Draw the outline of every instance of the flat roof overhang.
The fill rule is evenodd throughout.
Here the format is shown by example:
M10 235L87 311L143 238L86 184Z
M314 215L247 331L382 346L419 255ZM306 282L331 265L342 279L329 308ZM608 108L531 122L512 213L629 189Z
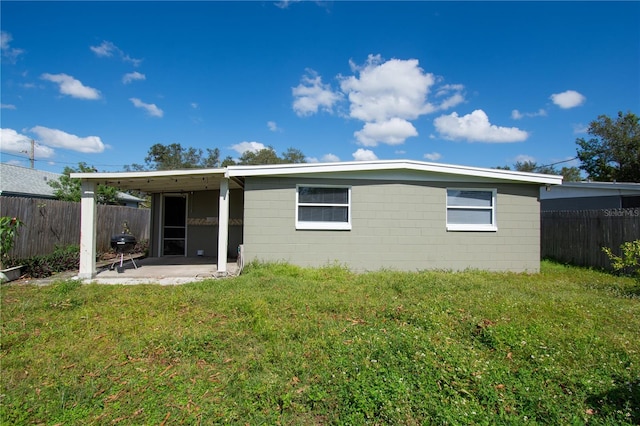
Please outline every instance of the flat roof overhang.
M562 176L497 169L482 168L447 164L405 160L377 160L373 161L338 162L332 163L305 163L247 166L228 166L227 176L234 177L270 176L275 177L282 176L297 177L312 176L338 178L402 180L463 182L476 181L519 183L543 185L558 185L562 183Z
M192 169L157 171L131 172L117 172L107 173L103 172L93 173L72 173L70 177L89 181L119 188L121 190L134 190L151 193L186 192L202 190L212 190L219 189L221 180L225 178L226 169ZM230 178L229 183L229 189L243 189L243 181L239 178Z
M404 180L466 182L470 181L487 182L502 182L544 185L558 185L562 183L562 176L483 168L403 160L380 160L374 161L327 163L311 163L244 166L230 166L225 168L130 172L92 173L72 173L71 177L116 187L122 190L137 190L150 193L179 192L213 189L219 188L221 179L229 179L229 189L243 188L245 177L307 177L314 176L326 178Z

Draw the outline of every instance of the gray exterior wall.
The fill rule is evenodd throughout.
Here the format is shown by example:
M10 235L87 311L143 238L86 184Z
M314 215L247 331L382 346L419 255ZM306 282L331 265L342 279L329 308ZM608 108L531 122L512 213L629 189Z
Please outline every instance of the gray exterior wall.
M387 269L402 270L444 269L460 270L470 268L511 271L538 271L540 263L540 211L538 199L539 186L528 184L496 184L461 182L388 182L364 180L310 179L248 177L245 182L244 245L245 260L282 261L303 266L321 266L334 263L343 264L355 271ZM348 231L295 230L296 184L312 184L351 185L352 230ZM498 232L451 232L446 230L446 188L498 188L496 221Z
M541 200L541 211L566 210L582 210L605 209L611 209L622 208L622 201L621 197L617 195L611 196L589 197L558 198Z
M545 199L541 200L541 211L567 210L585 210L608 209L629 208L640 207L640 196L635 196L613 195L611 196L578 197L568 198L559 198Z

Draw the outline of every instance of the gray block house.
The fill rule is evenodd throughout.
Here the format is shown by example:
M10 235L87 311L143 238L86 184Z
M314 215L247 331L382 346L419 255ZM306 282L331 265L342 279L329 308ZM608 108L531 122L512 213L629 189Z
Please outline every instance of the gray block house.
M561 185L562 177L558 176L403 160L290 164L165 171L72 174L83 182L80 278L95 277L95 202L92 191L98 183L152 193L152 224L150 257L207 255L217 258L217 271L226 272L228 260L234 260L241 245L245 260L281 261L303 266L320 266L337 263L356 271L387 269L402 270L446 269L459 270L470 268L507 271L538 271L540 263L540 186Z

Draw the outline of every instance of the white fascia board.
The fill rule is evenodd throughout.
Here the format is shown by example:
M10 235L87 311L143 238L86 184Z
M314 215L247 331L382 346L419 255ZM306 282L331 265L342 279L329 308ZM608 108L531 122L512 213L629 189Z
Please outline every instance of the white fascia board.
M119 179L123 180L127 179L148 178L183 176L196 176L217 174L224 177L225 172L225 168L216 168L214 169L187 169L173 170L151 171L127 172L106 172L84 173L71 173L70 177L75 179L96 180L106 180Z
M640 183L620 182L567 182L562 185L563 188L570 188L591 189L602 190L627 191L640 193Z
M473 177L494 179L527 183L558 185L562 183L562 176L520 172L507 170L481 168L435 163L401 160L387 160L381 161L345 162L331 163L308 163L253 166L228 166L225 176L230 177L265 176L274 176L350 172L369 172L395 170L408 170Z

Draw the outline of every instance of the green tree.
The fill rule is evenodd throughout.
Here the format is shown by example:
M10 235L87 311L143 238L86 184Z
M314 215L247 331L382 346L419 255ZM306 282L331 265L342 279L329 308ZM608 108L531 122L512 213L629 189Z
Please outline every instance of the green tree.
M190 147L183 147L179 142L167 145L155 144L149 148L145 161L146 165L134 164L124 166L124 171L165 170L200 168L211 168L224 167L232 165L250 165L271 164L302 163L306 162L305 156L299 149L289 148L279 157L273 147L269 147L256 151L245 151L237 160L228 155L221 161L219 148L202 150Z
M245 151L236 162L230 157L225 158L222 164L223 166L234 165L253 165L276 164L306 163L305 155L300 150L293 148L289 148L279 157L274 148L270 146L257 151Z
M497 169L510 170L514 170L523 172L540 173L544 174L561 175L563 176L563 181L581 181L580 170L576 167L562 167L559 171L552 165L539 165L535 162L531 161L524 161L522 162L518 161L513 165L513 169L509 166L498 166Z
M284 163L294 164L299 163L306 163L306 157L301 150L291 147L281 155Z
M147 169L154 170L172 170L196 168L212 168L219 167L220 163L219 159L220 153L218 148L212 149L206 148L206 156L202 150L191 147L184 148L180 143L176 143L165 145L159 143L151 146L145 159ZM124 167L127 169L135 171L145 168L138 164Z
M583 180L581 174L580 169L576 167L562 167L558 174L563 175L563 181L568 182L579 182Z
M588 140L581 138L576 139L578 158L581 162L580 168L585 171L591 180L609 182L615 181L622 182L640 182L640 126L639 117L629 111L625 114L619 111L616 121L606 115L601 115L589 125L588 134L595 137Z
M54 190L54 194L57 199L64 201L74 201L76 202L81 200L81 183L80 179L72 179L70 176L71 173L92 173L98 171L92 166L88 166L85 162L80 162L77 168L65 167L62 176L56 181L50 181L49 184ZM96 201L100 204L119 204L118 197L118 192L117 188L99 184L96 189Z

